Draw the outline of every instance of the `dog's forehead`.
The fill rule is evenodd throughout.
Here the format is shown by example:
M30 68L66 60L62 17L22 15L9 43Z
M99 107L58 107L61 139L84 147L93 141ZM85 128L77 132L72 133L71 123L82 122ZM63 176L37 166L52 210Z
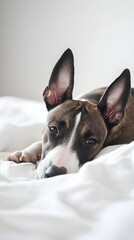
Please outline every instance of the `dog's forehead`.
M92 121L93 123L95 118L100 118L100 114L98 109L96 105L93 103L87 101L77 100L69 100L65 102L56 107L52 110L49 112L48 117L48 122L56 122L65 121L65 122L70 120L72 121L74 120L75 122L75 118L80 112L81 118L81 122L89 122L90 119L90 124Z
M48 119L50 122L53 121L60 121L64 120L63 121L67 119L68 118L70 118L75 115L79 112L80 112L81 106L82 108L82 104L81 102L76 100L77 101L73 100L68 100L63 103L59 105L50 111L48 115Z

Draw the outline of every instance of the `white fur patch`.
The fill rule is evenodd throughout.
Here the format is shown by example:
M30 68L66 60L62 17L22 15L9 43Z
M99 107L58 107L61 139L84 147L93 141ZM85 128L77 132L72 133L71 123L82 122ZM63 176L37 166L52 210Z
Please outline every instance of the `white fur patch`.
M67 148L70 149L72 145L76 134L76 130L81 118L81 111L80 114L79 112L77 116L76 114L76 120L75 125L73 131L71 135L71 137L67 145Z
M71 148L73 144L76 134L76 130L81 118L81 114L80 112L77 116L76 114L76 120L74 128L69 141L67 144L68 145L61 145L57 146L49 152L45 158L46 159L44 159L40 161L36 171L37 178L44 178L45 172L47 168L51 165L54 165L58 167L64 167L67 169L67 173L71 173L76 172L79 170L79 161L76 152L72 151Z
M79 169L79 161L78 161L76 153L72 151L73 152L68 151L68 150L64 145L64 147L60 145L51 150L44 159L40 161L36 171L37 178L44 178L45 172L45 171L51 164L57 166L57 167L61 167L63 166L67 169L67 173L77 172Z

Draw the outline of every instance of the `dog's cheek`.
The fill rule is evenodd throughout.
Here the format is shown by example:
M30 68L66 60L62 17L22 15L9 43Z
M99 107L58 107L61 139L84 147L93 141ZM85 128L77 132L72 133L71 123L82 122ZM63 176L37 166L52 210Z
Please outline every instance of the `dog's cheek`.
M55 146L54 147L52 143L50 144L49 138L46 134L44 137L44 139L42 139L42 148L41 159L43 160L47 155Z
M67 161L67 173L73 173L78 172L80 167L79 168L80 164L80 163L76 153L74 152L73 151L70 155L70 157Z

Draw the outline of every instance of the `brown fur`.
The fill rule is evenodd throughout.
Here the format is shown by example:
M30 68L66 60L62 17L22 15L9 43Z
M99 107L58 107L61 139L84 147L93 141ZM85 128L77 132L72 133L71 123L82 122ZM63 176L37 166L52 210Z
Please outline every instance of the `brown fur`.
M129 143L134 140L134 89L131 89L131 93L125 110L125 114L124 117L120 123L109 131L108 135L105 141L104 146ZM84 98L91 101L92 102L97 104L105 90L105 88L100 88L88 94L81 96L81 98Z
M43 92L43 96L48 112L48 116L44 132L42 138L42 144L41 142L27 148L20 152L13 153L11 156L7 157L7 160L12 160L16 162L29 161L33 162L38 161L38 157L42 151L42 156L37 168L37 178L50 177L57 175L75 171L86 162L93 160L97 153L106 146L118 144L129 143L134 140L134 89L131 89L131 78L129 69L125 69L117 79L111 83L111 84L107 89L101 88L82 96L78 100L73 100L72 95L74 83L74 60L72 50L67 49L56 64L52 72L48 85ZM69 168L66 167L69 161Z
M125 114L123 120L109 132L107 139L105 143L105 146L109 145L122 144L129 143L134 140L134 97L132 94L129 99L128 103L125 110Z

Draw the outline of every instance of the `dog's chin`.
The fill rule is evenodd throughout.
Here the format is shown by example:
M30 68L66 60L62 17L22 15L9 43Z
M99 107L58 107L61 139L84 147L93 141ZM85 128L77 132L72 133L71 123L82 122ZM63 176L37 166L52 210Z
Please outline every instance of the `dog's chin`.
M79 161L75 152L71 151L73 152L68 151L65 147L59 146L57 146L57 147L50 151L44 159L40 161L37 167L36 171L36 175L37 179L45 178L48 174L45 174L49 171L47 170L53 167L57 169L55 173L49 174L49 177L55 176L58 175L72 173L78 172L79 168Z

